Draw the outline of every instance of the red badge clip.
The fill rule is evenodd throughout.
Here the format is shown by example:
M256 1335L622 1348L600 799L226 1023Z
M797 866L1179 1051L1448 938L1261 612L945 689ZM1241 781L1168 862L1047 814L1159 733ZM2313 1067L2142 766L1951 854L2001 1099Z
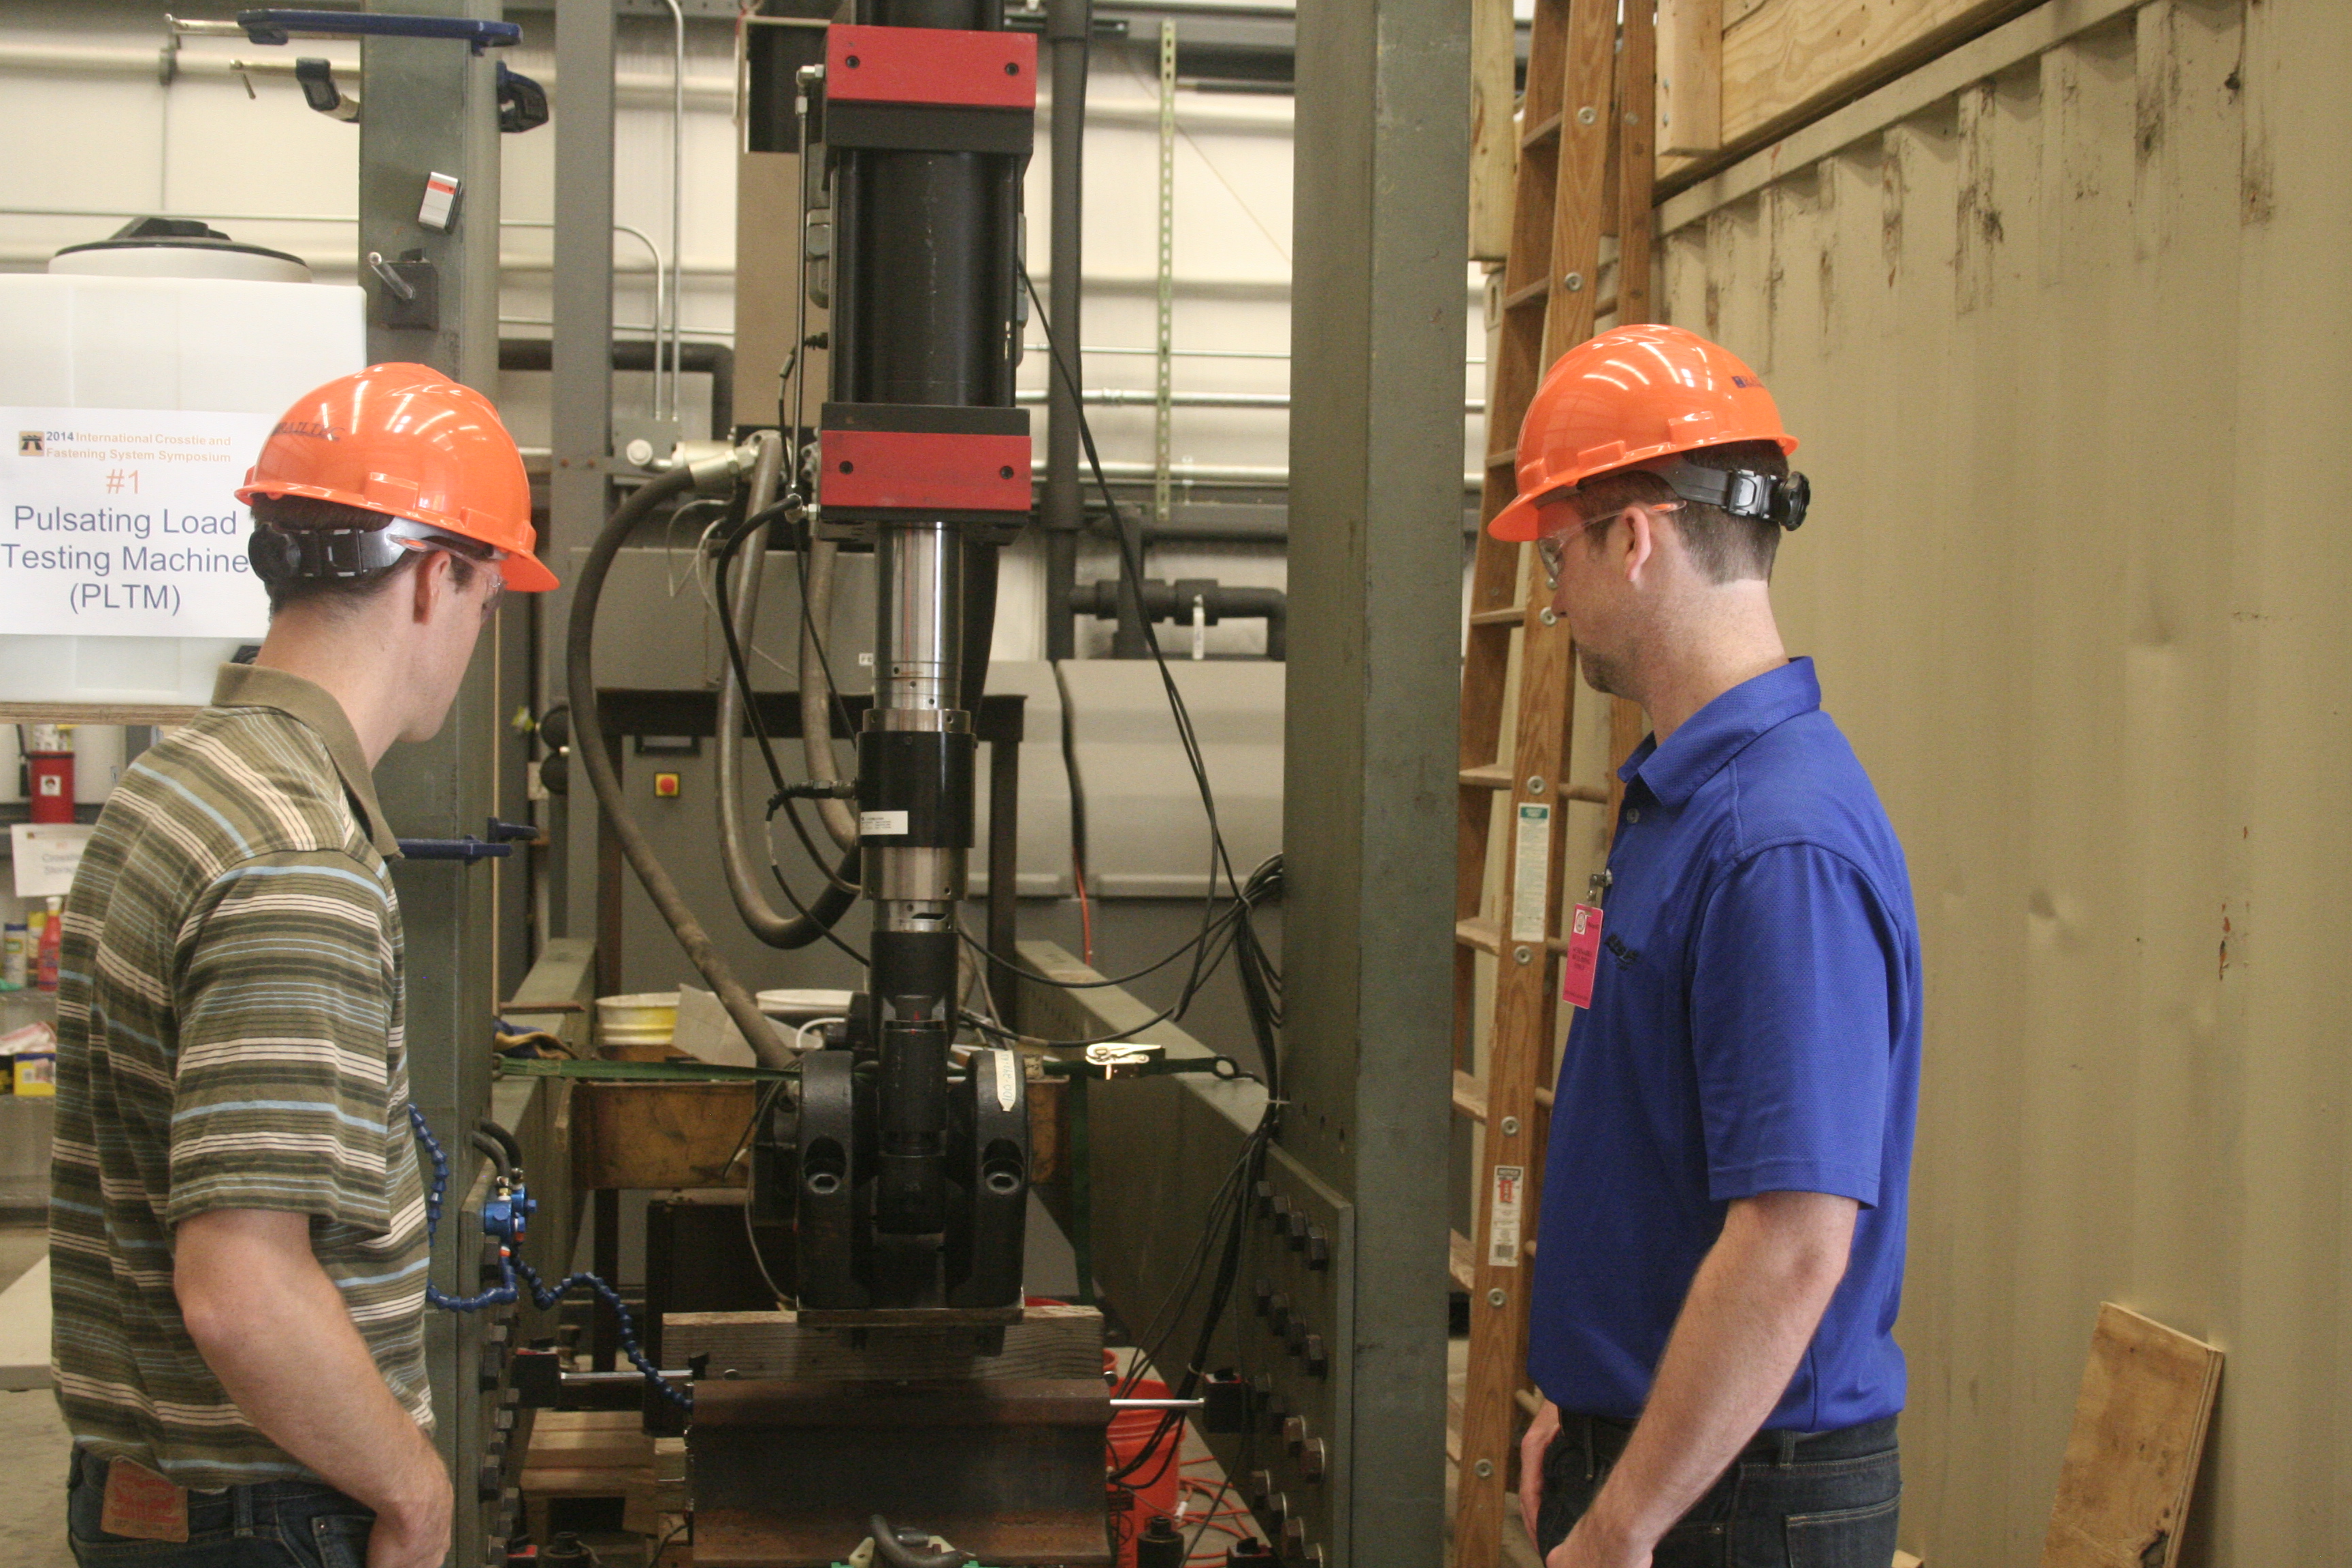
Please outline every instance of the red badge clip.
M1580 903L1574 907L1563 967L1563 1000L1579 1008L1591 1007L1604 913L1600 907Z

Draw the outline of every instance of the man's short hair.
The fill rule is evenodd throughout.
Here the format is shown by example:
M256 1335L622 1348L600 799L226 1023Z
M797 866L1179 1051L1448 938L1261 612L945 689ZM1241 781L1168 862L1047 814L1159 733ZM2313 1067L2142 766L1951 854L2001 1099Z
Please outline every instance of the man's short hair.
M1670 517L1690 559L1709 582L1719 584L1745 579L1769 580L1782 528L1769 519L1735 517L1717 506L1679 499L1662 476L1641 468L1602 474L1572 492L1579 514L1591 523L1612 516L1628 505L1680 502ZM1683 452L1678 459L1690 466L1720 472L1745 470L1780 480L1790 473L1786 457L1775 441L1732 442Z
M369 601L430 552L406 550L400 560L386 567L352 577L295 576L264 582L272 617L289 608L313 605L344 614ZM289 531L308 530L373 531L395 520L386 514L352 505L304 497L255 496L250 506L257 527L267 526ZM477 563L454 544L448 551L453 585L462 591L469 584Z

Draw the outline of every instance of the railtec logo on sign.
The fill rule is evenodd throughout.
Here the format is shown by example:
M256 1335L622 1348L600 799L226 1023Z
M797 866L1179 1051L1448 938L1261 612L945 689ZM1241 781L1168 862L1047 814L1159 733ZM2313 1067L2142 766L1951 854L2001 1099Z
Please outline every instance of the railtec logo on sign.
M233 494L269 433L270 417L255 414L19 407L0 410L0 429L16 431L13 458L0 446L0 630L23 635L162 637L257 639L268 627L267 597L246 556L249 517Z

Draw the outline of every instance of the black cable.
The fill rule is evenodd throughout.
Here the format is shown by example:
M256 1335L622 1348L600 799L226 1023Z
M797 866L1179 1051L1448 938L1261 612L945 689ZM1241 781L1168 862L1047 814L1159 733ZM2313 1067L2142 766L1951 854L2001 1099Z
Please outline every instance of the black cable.
M733 677L744 696L745 711L779 800L788 800L785 783L760 706L740 637L736 633L727 575L738 549L762 528L803 507L797 497L790 496L729 530L715 562L716 607ZM803 841L828 880L813 905L800 899L784 876L772 850L772 805L767 817L770 872L799 917L789 934L800 935L805 927L814 927L814 936L778 946L804 947L820 936L866 967L869 961L837 935L834 928L863 890L844 877L856 864L857 850L847 851L837 872L825 866L803 833ZM720 780L721 788L740 788L739 780Z
M691 961L725 1005L764 1066L783 1067L789 1055L693 911L628 808L605 741L593 673L594 624L603 587L619 551L636 523L657 505L696 484L694 469L682 466L648 482L614 509L582 563L574 582L565 657L566 680L579 754L595 797L638 879Z
M803 626L816 654L820 669L825 680L829 700L845 734L855 741L857 727L852 722L839 685L831 669L823 631L816 627L809 609L807 588L808 552L814 545L804 520L796 532L794 558L800 590L800 616Z
M1141 620L1145 642L1161 679L1181 748L1195 782L1210 830L1210 858L1203 910L1203 936L1209 926L1219 870L1237 898L1240 890L1224 843L1204 762L1189 710L1160 648L1154 621L1147 615ZM1024 264L1019 270L1047 345L1050 360L1076 408L1079 436L1097 488L1116 523L1119 514L1118 504L1108 485L1090 425L1085 415L1077 369L1061 349L1041 297ZM1133 541L1122 526L1115 528L1123 567L1139 587L1143 579L1143 567ZM1202 978L1197 969L1189 981L1179 1009L1188 1005Z

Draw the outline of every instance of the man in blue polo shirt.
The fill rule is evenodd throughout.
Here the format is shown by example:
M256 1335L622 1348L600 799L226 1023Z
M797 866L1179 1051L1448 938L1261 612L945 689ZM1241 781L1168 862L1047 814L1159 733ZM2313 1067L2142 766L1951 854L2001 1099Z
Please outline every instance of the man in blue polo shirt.
M1520 437L1519 499L1491 525L1500 537L1534 540L1591 684L1642 704L1654 731L1622 768L1625 797L1607 870L1595 878L1568 965L1571 987L1591 986L1566 1045L1550 1131L1532 1307L1529 1368L1547 1401L1522 1440L1520 1502L1547 1568L1808 1565L1885 1568L1895 1548L1899 1479L1894 1420L1905 1399L1905 1363L1892 1336L1899 1298L1920 1043L1921 967L1905 857L1867 777L1821 701L1811 662L1786 655L1767 587L1779 535L1802 522L1808 489L1785 461L1794 445L1754 372L1718 346L1673 327L1639 326L1608 332L1562 356L1534 400Z

